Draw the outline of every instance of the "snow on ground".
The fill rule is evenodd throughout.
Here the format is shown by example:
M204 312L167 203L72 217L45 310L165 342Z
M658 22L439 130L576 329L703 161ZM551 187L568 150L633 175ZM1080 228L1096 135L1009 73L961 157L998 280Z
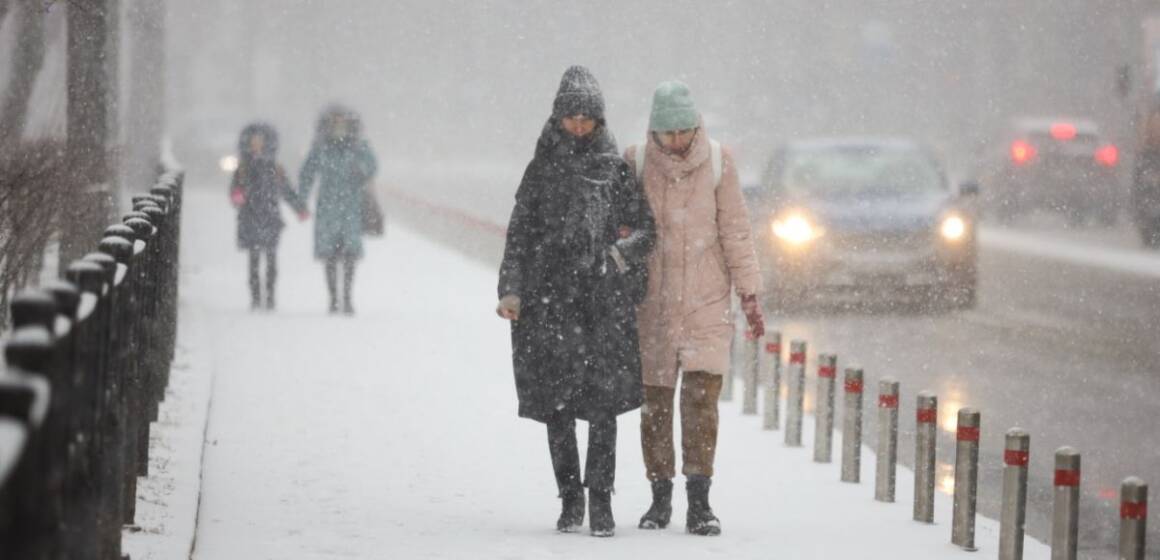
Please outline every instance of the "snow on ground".
M964 557L949 541L950 499L940 493L935 526L910 522L911 474L900 468L897 504L873 502L873 457L865 451L861 485L839 483L837 465L813 465L808 450L784 448L782 433L761 431L759 417L742 417L736 404L723 403L718 468L711 499L725 530L720 538L696 538L683 533L684 496L678 484L672 528L657 532L638 531L634 525L648 503L635 412L620 417L616 493L613 503L619 531L612 540L554 532L558 507L543 425L517 418L507 326L493 315L495 273L396 226L386 239L371 242L355 282L356 317L327 316L321 266L310 259L310 225L289 224L281 253L280 309L273 313L248 311L243 254L234 250L232 211L220 193L189 192L182 337L193 376L213 376L213 392L206 438L194 558L200 560L362 558L628 558L859 558L888 556L897 560ZM997 523L980 518L978 543L983 555L996 555ZM1028 538L1026 558L1048 558L1047 548ZM195 473L182 471L183 479L172 483L185 491L198 486ZM189 499L167 502L169 510L190 507ZM805 442L812 442L812 418L807 418Z
M203 442L215 363L204 337L205 309L183 298L181 313L183 321L179 335L178 348L165 401L161 404L159 421L152 425L149 452L150 472L148 477L139 479L137 494L136 526L124 532L123 550L135 560L163 560L188 558L195 530L195 519L199 494ZM191 269L185 267L185 278L191 278Z

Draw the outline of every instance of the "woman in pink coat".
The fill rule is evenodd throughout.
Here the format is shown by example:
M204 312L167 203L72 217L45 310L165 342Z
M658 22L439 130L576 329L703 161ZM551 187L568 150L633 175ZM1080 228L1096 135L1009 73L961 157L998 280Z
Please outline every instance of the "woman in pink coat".
M644 396L641 415L641 437L647 477L652 483L653 503L638 525L643 529L665 528L670 521L675 462L673 442L673 402L680 377L683 464L688 500L686 531L700 535L718 535L721 527L708 502L718 428L717 404L724 374L729 370L733 323L731 315L731 290L739 296L752 334L761 337L765 328L757 300L761 289L761 277L754 250L750 225L733 158L729 151L709 138L685 83L664 81L655 91L646 145L630 148L625 156L641 179L656 220L657 232L656 248L650 257L648 293L638 310Z

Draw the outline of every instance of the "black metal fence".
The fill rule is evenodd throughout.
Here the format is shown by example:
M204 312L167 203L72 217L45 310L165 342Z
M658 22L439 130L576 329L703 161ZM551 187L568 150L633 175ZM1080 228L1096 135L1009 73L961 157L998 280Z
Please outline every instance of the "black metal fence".
M147 474L150 424L158 418L174 354L176 333L179 249L183 178L181 172L166 172L149 193L133 196L133 211L106 229L97 251L69 264L62 280L17 295L11 303L12 333L3 350L7 365L0 372L0 558L121 560L121 528L134 523L137 477Z

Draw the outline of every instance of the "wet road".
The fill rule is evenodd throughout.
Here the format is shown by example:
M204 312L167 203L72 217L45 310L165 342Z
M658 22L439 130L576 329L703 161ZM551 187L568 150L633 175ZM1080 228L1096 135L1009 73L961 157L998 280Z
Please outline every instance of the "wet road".
M1160 336L1160 278L1020 253L985 244L980 249L980 298L976 310L929 314L911 310L892 311L890 305L854 312L814 310L770 320L788 339L801 338L811 343L807 399L812 400L814 359L820 351L839 354L839 368L857 364L865 368L868 391L883 377L892 376L902 382L900 463L913 466L914 398L921 389L935 391L940 398L939 489L949 492L952 486L953 432L957 408L970 405L982 411L980 514L998 519L1004 432L1015 425L1031 432L1031 446L1028 533L1042 540L1049 539L1054 449L1068 444L1083 452L1080 547L1083 558L1115 558L1119 521L1119 483L1134 474L1155 485L1160 479ZM505 223L521 167L513 172L469 180L409 179L407 192L492 222ZM496 234L464 227L454 217L393 200L395 217L478 258L496 263L503 243ZM1132 250L1134 240L1127 226L1112 231L1064 232L1049 219L1028 221L1019 230L1047 239ZM1150 558L1160 559L1160 522L1149 527ZM874 446L873 416L867 415L866 435ZM938 519L949 535L950 519ZM864 479L874 466L866 465Z

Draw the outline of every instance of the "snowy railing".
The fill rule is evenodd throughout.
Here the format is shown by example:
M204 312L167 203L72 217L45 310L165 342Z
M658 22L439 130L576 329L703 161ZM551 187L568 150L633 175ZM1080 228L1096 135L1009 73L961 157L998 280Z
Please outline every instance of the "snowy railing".
M743 382L742 413L757 414L758 394L765 392L764 429L779 430L779 400L783 381L787 388L785 442L789 447L801 447L807 353L807 341L792 340L784 381L782 377L782 335L768 331L762 341L746 335L747 327L739 321L735 329L733 370L726 377L721 399L730 401L734 376ZM975 550L975 524L979 466L981 413L974 408L959 408L955 428L954 491L950 541L968 552ZM1017 427L1006 431L1004 442L999 551L1000 560L1022 559L1027 504L1030 435ZM1068 446L1055 452L1051 536L1052 558L1076 560L1079 522L1080 453ZM913 520L931 525L934 521L937 395L924 390L917 395L914 424L916 458ZM897 463L900 383L892 378L882 378L876 400L878 444L876 450L875 501L895 502L895 472ZM1136 477L1129 477L1121 483L1120 500L1119 559L1145 560L1148 484ZM845 371L841 481L859 483L862 418L863 370L850 367ZM818 361L813 461L828 464L832 459L837 369L837 355L819 354Z
M11 303L13 330L5 345L6 367L0 371L0 557L35 560L63 558L121 560L121 528L134 522L137 477L147 473L150 423L158 418L175 350L179 251L183 174L175 171L162 174L150 192L132 197L134 210L106 229L97 251L71 263L62 279L18 295Z

